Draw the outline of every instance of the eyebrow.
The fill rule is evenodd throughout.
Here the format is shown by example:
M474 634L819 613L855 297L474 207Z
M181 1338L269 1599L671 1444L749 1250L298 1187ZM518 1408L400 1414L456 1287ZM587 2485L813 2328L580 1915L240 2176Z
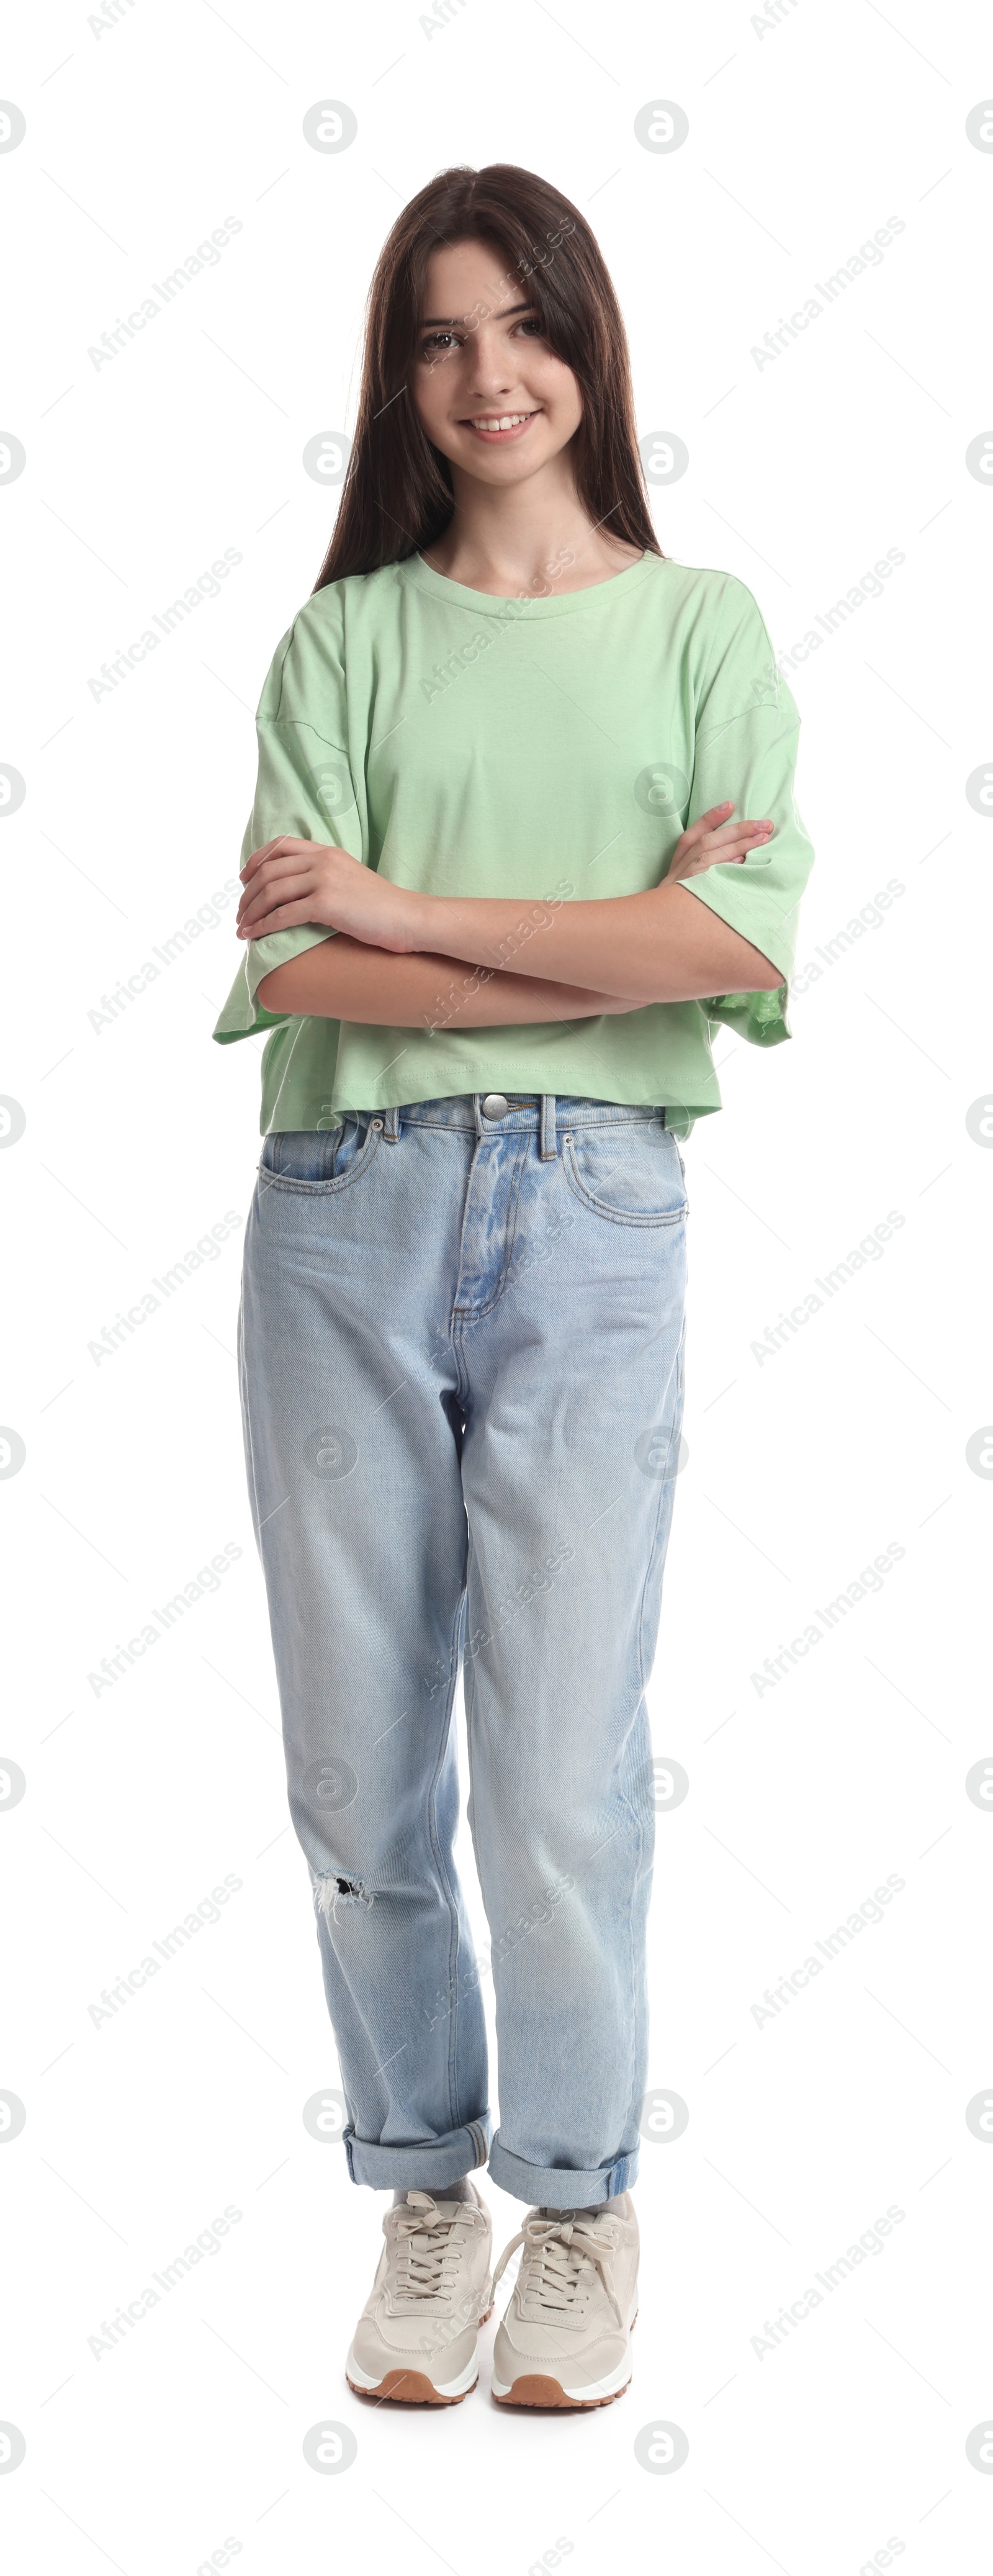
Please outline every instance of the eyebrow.
M424 317L419 327L422 329L430 327L455 327L469 317L464 312L461 316L437 317ZM488 318L499 320L511 317L516 314L538 312L533 302L525 302L506 309L501 313L491 314Z

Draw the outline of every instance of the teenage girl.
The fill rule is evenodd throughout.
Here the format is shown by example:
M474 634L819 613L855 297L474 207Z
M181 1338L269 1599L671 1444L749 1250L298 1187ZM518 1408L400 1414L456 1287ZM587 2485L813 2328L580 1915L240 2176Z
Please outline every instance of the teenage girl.
M242 967L216 1033L222 1042L264 1029L263 1152L247 1230L240 1343L246 1452L282 1703L291 1814L309 1865L325 1984L348 2115L343 2139L352 2180L391 2193L378 2272L345 2364L352 2389L404 2402L456 2402L477 2384L476 2329L493 2304L489 2214L470 2174L483 2165L524 2207L518 2280L495 2341L492 2393L503 2404L590 2408L627 2387L637 2288L636 2174L647 2043L645 1941L655 1801L645 1694L655 1648L682 1419L686 1195L679 1140L720 1105L709 1045L716 1021L765 1046L784 1039L798 900L813 856L792 797L798 717L753 596L737 578L664 558L654 535L639 461L625 330L598 244L577 208L532 173L502 165L442 173L399 216L373 276L358 424L332 543L316 588L278 647L258 710L259 779L242 861ZM462 1671L470 1764L469 1818L492 1947L478 1959L452 1857L458 1807L453 1701ZM491 2116L481 1987L492 1977L499 2047L499 2127Z

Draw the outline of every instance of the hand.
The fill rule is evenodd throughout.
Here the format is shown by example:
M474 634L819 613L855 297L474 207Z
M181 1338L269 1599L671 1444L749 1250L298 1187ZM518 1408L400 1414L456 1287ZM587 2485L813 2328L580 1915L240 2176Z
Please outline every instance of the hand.
M715 864L728 861L741 864L752 850L762 848L772 835L774 827L771 821L745 821L738 823L720 819L734 813L733 800L726 800L705 813L681 836L663 883L684 882Z
M364 944L404 954L417 946L414 897L354 859L350 852L283 835L251 853L242 871L243 888L236 924L238 938L255 939L300 925L316 924L349 934Z

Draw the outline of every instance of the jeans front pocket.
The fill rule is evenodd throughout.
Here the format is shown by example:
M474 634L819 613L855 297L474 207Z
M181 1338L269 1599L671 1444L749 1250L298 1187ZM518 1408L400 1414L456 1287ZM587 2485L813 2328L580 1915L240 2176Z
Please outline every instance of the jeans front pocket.
M363 1112L346 1115L340 1128L324 1131L271 1131L265 1138L259 1166L259 1188L327 1195L340 1190L362 1177L374 1158L382 1134L383 1118Z
M677 1143L660 1118L598 1123L569 1130L562 1137L563 1170L570 1188L584 1206L599 1217L615 1224L642 1227L678 1225L687 1215L685 1180Z

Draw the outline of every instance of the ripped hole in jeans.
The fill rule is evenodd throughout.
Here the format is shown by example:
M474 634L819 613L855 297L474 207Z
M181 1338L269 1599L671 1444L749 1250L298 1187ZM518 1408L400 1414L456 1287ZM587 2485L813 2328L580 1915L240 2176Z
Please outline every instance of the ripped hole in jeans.
M370 1909L374 1900L361 1879L331 1872L314 1874L314 1909L329 1923L337 1920L340 1910L357 1906Z

